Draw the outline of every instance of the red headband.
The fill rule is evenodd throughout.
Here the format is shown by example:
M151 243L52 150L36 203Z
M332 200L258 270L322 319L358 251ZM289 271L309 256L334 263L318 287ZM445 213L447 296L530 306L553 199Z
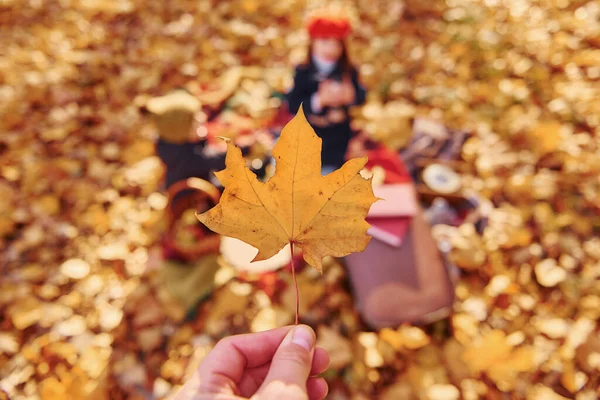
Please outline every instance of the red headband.
M320 17L315 17L308 22L307 27L309 34L311 38L323 38L344 39L351 33L352 29L350 23L347 19Z

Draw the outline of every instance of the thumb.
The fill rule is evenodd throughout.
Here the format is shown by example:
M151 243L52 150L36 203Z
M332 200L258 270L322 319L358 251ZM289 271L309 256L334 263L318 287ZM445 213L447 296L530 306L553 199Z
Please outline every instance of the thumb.
M261 394L270 398L277 396L292 400L308 399L307 392L306 383L311 371L313 357L316 338L314 331L309 327L305 325L300 325L293 328L286 336L275 353L272 360L271 365L263 383L257 392L258 398L262 398Z

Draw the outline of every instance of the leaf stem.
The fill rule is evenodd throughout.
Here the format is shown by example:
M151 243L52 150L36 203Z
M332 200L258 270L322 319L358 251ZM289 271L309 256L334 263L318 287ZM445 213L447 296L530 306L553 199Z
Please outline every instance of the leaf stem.
M291 264L291 265L293 280L295 288L295 325L298 325L299 321L299 291L295 273L294 256L294 243L290 242Z

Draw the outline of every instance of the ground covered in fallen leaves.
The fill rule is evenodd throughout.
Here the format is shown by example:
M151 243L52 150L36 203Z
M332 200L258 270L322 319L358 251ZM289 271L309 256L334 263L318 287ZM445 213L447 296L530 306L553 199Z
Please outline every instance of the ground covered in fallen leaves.
M262 330L292 322L294 297L289 271L242 279L224 264L217 273L215 293L190 314L171 297L152 261L152 250L164 229L166 196L158 190L163 167L154 154L155 130L138 108L146 99L183 85L198 93L211 90L204 103L229 102L224 116L233 131L259 129L280 104L270 96L290 85L291 65L305 58L306 37L302 29L303 1L0 0L0 268L0 399L167 399L220 336ZM361 323L354 308L343 266L332 260L322 276L307 267L299 275L302 321L316 327L321 344L332 352L333 363L328 375L332 399L596 399L600 394L600 335L597 321L600 316L600 86L600 5L594 0L452 0L442 1L356 0L361 21L352 40L352 52L370 96L367 104L355 114L355 124L374 138L398 149L408 140L412 117L425 116L474 133L462 149L463 186L490 200L494 207L483 235L478 235L471 224L435 229L436 238L451 241L451 260L464 271L456 290L455 314L448 320L424 327L404 326L372 333Z

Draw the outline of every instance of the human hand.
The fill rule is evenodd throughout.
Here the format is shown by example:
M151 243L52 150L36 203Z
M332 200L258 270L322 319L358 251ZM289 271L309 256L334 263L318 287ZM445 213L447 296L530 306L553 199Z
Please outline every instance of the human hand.
M194 375L184 386L174 400L239 400L243 399L262 400L280 399L293 400L319 400L324 398L329 390L325 379L314 376L325 371L329 363L329 356L323 348L315 348L316 337L313 330L305 325L289 326L259 333L232 336L221 340L202 362Z
M330 80L325 80L319 84L319 89L318 93L320 101L322 106L338 106L342 104L343 96L342 85L338 82Z
M320 83L319 84L318 91L317 93L321 107L329 106L332 100L329 88L330 86L330 81L324 81Z
M354 86L351 81L345 80L341 83L336 81L326 80L319 85L319 95L320 101L323 106L331 106L335 107L352 104L355 101L356 93Z
M356 91L354 86L350 80L346 79L345 79L341 86L341 99L343 104L345 105L349 105L354 103L356 98Z

